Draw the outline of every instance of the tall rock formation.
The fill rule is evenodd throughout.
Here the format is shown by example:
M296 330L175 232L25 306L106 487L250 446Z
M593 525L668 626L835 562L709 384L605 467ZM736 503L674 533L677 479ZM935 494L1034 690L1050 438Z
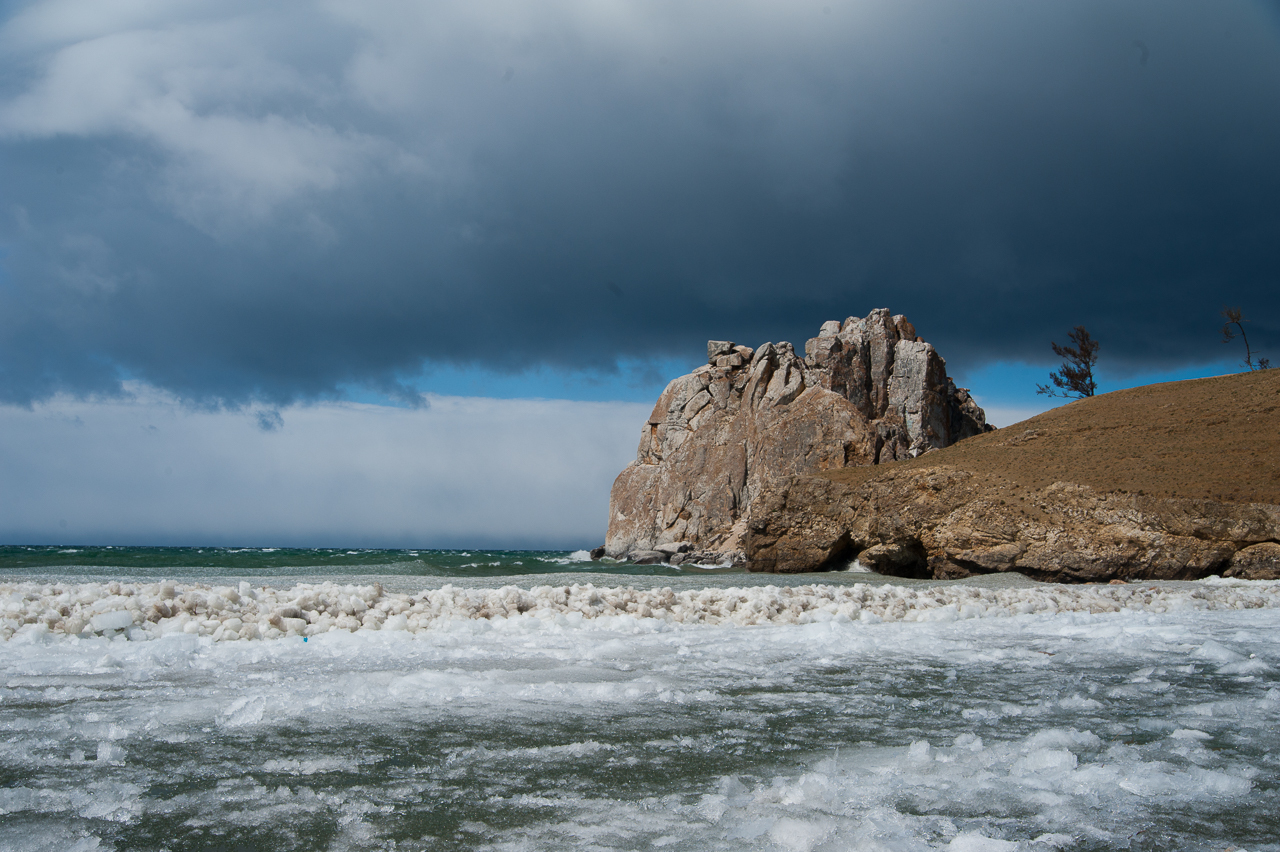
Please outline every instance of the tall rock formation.
M765 488L796 475L911 458L988 430L982 410L946 375L945 362L932 346L920 339L906 318L879 308L866 317L824 322L818 336L807 341L802 359L789 343L767 343L754 350L725 341L708 342L708 364L670 382L643 428L637 458L618 477L612 489L606 551L610 557L681 560L693 552L704 558L740 560L752 503Z

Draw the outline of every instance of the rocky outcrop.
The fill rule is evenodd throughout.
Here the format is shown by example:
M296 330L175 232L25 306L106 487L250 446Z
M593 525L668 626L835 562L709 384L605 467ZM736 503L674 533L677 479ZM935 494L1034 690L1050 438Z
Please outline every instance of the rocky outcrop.
M891 470L861 483L843 483L820 477L797 477L760 499L746 539L749 569L784 573L844 568L856 559L866 569L893 576L944 579L1013 571L1038 579L1060 582L1156 579L1196 579L1213 574L1259 579L1280 577L1280 506L1102 492L1079 483L1057 482L1041 487L1020 486L1000 477L940 464Z
M778 481L757 498L744 540L751 571L797 572L846 567L855 559L865 568L889 575L943 579L1010 571L1047 581L1195 579L1215 574L1246 579L1280 579L1280 370L1134 388L1075 402L1023 422L917 459L865 470L836 471Z
M946 375L945 362L904 317L881 309L865 317L824 323L818 336L808 341L802 358L789 343L767 343L755 349L725 341L709 341L707 364L670 382L644 425L636 460L620 474L612 488L606 550L609 556L669 561L732 561L743 557L743 540L757 496L796 475L912 458L989 430L982 409Z
M1280 544L1275 541L1268 541L1244 547L1233 555L1223 576L1244 579L1280 580Z

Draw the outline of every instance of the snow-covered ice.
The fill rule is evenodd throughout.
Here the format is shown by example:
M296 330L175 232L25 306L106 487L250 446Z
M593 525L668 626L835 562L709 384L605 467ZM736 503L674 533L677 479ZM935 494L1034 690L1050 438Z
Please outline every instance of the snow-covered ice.
M600 587L587 584L471 588L449 585L412 594L387 591L379 584L302 583L289 588L253 587L243 580L237 587L192 583L0 583L0 639L47 633L74 635L125 633L140 640L178 631L225 640L313 636L334 631L382 630L434 630L458 620L519 621L524 629L576 624L583 619L657 620L667 624L739 625L800 624L829 621L936 621L1064 612L1164 612L1189 609L1225 610L1280 606L1280 583L1214 580L1197 583L991 588L955 584L917 587L877 584L683 588Z
M315 585L278 589L173 583L0 586L0 612L9 638L0 644L0 849L639 849L918 850L1197 849L1280 850L1280 619L1276 583L1210 582L1149 587L808 586L752 589L448 588L404 596L369 586Z

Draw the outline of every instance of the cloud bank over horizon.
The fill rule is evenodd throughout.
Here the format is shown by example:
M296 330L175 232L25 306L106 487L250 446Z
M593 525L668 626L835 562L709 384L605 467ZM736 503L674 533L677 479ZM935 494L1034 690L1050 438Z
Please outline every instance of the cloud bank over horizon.
M56 396L108 396L137 381L203 406L341 399L354 386L408 396L433 389L433 370L615 372L621 364L685 357L707 338L804 341L822 321L884 306L907 315L953 364L1048 363L1048 342L1082 322L1102 341L1109 370L1148 373L1235 358L1217 338L1222 306L1243 307L1255 349L1280 357L1280 14L1270 2L1139 2L912 4L874 0L727 3L625 2L275 2L37 0L7 6L0 27L0 402L26 405Z
M601 544L607 522L609 489L618 471L633 457L639 424L649 410L641 404L433 398L431 407L414 409L335 402L239 412L193 410L167 394L129 385L130 397L107 401L83 401L60 397L26 408L0 405L0 469L6 486L0 494L0 543L25 544L377 547L486 547L576 549Z

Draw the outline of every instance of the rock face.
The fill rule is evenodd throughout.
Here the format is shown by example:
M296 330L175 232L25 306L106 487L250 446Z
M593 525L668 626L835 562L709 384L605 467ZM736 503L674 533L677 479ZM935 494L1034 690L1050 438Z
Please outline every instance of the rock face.
M1280 579L1280 544L1270 541L1251 545L1236 552L1232 557L1229 565L1223 576L1235 578L1275 580Z
M749 569L786 573L846 567L855 557L866 569L893 576L945 579L1011 571L1054 582L1160 579L1198 579L1215 573L1249 579L1280 578L1280 506L1101 492L1086 485L1059 481L1037 489L1012 486L1006 479L944 465L896 469L861 483L847 484L820 477L797 477L761 499L746 538Z
M618 477L612 489L606 552L617 559L638 551L666 552L665 544L687 544L671 553L671 561L740 560L753 503L761 492L799 474L908 459L988 430L982 410L946 376L945 362L931 345L921 340L905 317L880 309L865 317L823 323L819 335L807 342L803 359L789 343L767 343L755 349L725 341L708 342L708 364L669 383L643 427L637 458Z
M855 557L865 568L889 575L945 579L1012 570L1040 580L1073 581L1196 579L1215 574L1246 579L1280 579L1280 370L1134 388L1071 403L1024 422L916 459L871 469L826 472L777 481L756 499L746 537L748 568L758 571L797 572L847 566Z

